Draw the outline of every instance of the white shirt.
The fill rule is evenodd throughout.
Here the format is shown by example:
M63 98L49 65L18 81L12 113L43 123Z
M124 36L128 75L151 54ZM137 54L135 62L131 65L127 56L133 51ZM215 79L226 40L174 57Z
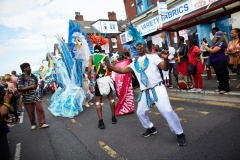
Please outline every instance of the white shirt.
M169 63L175 63L174 57L175 53L175 48L171 47L169 47L168 52L169 50L169 55L168 60L169 58ZM171 59L172 59L172 60L171 61Z
M144 71L148 78L148 85L147 87L141 82L140 73L136 71L134 64L135 61L134 61L128 65L134 72L138 80L140 85L140 89L143 90L150 88L152 88L156 86L162 79L158 68L158 64L164 60L159 59L161 58L156 54L144 54L146 55L138 58L138 62L142 62L146 57L149 59L149 64L146 70Z

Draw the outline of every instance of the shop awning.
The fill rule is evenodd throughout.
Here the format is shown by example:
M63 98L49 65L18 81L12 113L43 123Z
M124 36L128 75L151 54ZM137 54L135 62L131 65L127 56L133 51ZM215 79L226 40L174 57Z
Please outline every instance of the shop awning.
M192 12L180 18L178 18L169 22L165 23L162 28L162 31L178 31L184 29L203 23L228 15L239 11L240 5L240 1L236 0L221 0L212 4L208 7L205 7L197 11Z

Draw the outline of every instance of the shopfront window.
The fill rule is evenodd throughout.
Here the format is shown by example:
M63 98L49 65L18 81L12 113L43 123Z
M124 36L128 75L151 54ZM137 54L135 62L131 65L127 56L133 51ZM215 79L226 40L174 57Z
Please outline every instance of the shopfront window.
M147 3L148 7L151 7L153 4L152 0L147 0Z
M142 0L137 0L136 4L137 2L137 8L138 14L142 13L144 10L143 4Z
M154 5L153 2L153 0L136 0L136 5L138 14L140 14L145 11L147 10Z

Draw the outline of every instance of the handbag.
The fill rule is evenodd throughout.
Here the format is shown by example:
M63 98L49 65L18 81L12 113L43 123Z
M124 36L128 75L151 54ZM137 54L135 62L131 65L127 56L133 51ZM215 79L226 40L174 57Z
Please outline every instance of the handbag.
M187 70L188 74L192 75L196 74L197 70L197 69L196 65L190 64L188 64L188 69Z

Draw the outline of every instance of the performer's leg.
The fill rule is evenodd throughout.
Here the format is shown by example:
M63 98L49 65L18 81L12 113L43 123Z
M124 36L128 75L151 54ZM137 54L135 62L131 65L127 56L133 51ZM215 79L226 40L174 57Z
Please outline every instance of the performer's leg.
M156 105L159 110L164 117L167 121L169 125L171 131L178 135L182 134L183 132L183 130L181 126L179 118L173 109L172 109L167 92L165 87L162 85L163 86L159 86L155 87L155 90L157 94L158 98L158 102L156 102ZM150 92L151 97L152 97L152 93Z
M113 117L115 114L115 104L113 96L112 92L111 94L110 92L107 96L111 110L112 114Z
M110 106L112 114L112 124L116 124L117 122L117 120L115 116L115 104L114 100L113 95L112 93L109 93L107 97L109 101Z
M102 116L102 104L101 106L102 100L102 96L96 96L96 109L98 116L99 120L102 119L103 119Z
M150 128L154 127L153 126L153 125L150 121L149 117L148 117L147 113L149 110L150 109L147 104L146 95L144 91L142 94L141 100L138 102L137 115L143 127L147 129Z
M147 113L149 110L149 108L146 101L146 96L145 91L142 95L141 99L138 104L137 114L140 121L143 127L147 129L145 133L142 134L143 137L148 137L153 134L156 134L157 132L156 128L154 126L150 121L149 117L148 117Z

